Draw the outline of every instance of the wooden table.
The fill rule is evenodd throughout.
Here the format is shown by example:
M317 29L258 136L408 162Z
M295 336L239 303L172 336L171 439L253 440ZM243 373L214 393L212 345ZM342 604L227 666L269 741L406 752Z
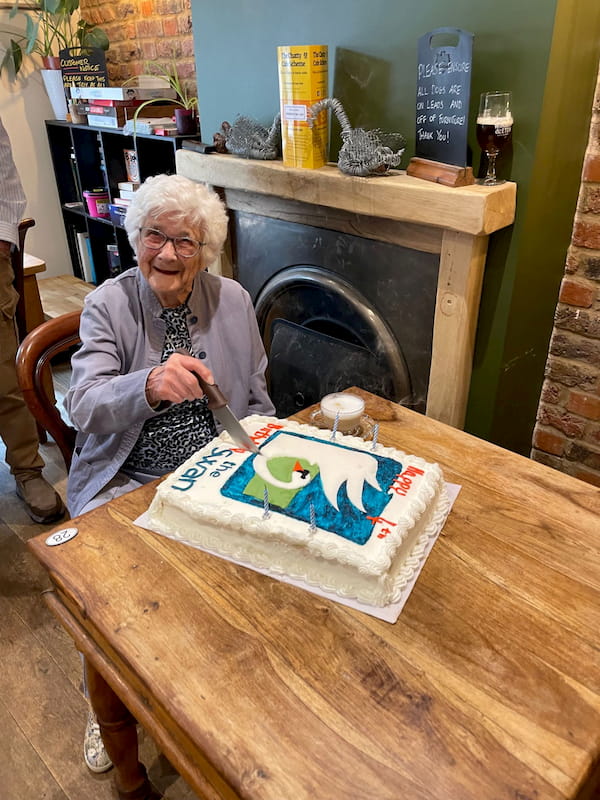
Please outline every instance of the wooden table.
M44 315L40 298L37 275L45 271L46 267L45 261L25 252L23 255L23 291L25 303L25 312L26 332L28 333L34 328L44 322Z
M441 463L447 480L463 485L450 516L397 623L392 625L133 526L132 522L148 505L154 488L151 484L75 520L80 535L60 547L45 546L46 533L30 542L31 549L50 572L55 588L46 598L92 666L93 700L104 726L104 736L117 765L116 784L130 798L147 796L148 786L137 764L136 735L121 700L154 737L172 763L204 800L243 798L247 800L543 800L598 797L600 774L600 490L438 422L364 393L368 413L380 422L379 440Z
M54 318L68 312L83 309L85 297L96 287L72 275L67 274L39 280L38 285L45 316L49 318Z

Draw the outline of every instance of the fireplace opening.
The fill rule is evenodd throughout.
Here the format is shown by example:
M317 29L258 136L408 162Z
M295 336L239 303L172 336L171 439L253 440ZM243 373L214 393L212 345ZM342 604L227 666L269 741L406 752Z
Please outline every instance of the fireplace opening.
M304 326L308 329L321 334L332 337L336 339L359 345L360 343L351 330L335 321L330 319L317 318L315 319L308 319L304 322Z
M420 251L336 230L276 219L245 211L231 210L234 275L251 294L269 362L267 385L279 416L286 416L320 400L326 394L355 385L425 413L432 346L439 254Z
M343 279L321 268L309 265L296 265L281 271L266 283L258 297L255 306L258 323L269 358L268 381L270 393L279 415L286 416L320 400L323 395L357 385L382 396L402 398L406 404L412 404L412 391L408 372L398 342L385 323L361 294Z

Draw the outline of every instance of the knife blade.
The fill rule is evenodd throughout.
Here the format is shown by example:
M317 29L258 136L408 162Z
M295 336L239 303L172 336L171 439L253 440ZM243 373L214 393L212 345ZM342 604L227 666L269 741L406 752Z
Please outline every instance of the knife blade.
M219 394L221 394L217 385L206 384L203 390L207 396L208 400L208 407L221 423L235 442L244 448L256 454L260 454L259 448L252 440L246 432L227 404L219 407L211 407L210 393L216 389Z
M206 381L198 374L194 373L203 391L207 398L207 406L229 434L233 440L244 448L256 454L260 453L258 446L253 442L227 404L227 400L216 383L211 384ZM179 349L178 352L183 355L191 355L186 349Z

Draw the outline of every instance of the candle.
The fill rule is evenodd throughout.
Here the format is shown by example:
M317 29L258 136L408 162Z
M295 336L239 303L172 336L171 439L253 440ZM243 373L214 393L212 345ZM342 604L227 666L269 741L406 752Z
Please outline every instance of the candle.
M270 512L268 492L268 488L266 486L264 489L263 502L263 507L264 509L263 518L267 520L270 516Z
M334 393L323 397L320 403L320 409L324 419L327 424L332 428L337 416L338 423L337 428L341 433L357 427L364 412L365 405L363 400L359 397L355 395L347 393Z
M314 505L312 501L310 503L310 532L315 534L316 530L316 517Z
M375 450L377 445L377 441L379 428L379 424L375 422L373 430L372 443L372 450Z
M336 413L334 422L333 424L331 440L335 440L336 435L339 425L340 414L339 409Z

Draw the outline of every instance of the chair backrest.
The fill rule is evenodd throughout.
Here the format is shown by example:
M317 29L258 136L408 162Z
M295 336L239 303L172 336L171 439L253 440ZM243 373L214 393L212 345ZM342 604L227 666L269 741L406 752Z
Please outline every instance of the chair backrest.
M77 310L49 320L35 328L25 337L18 350L16 363L18 381L27 406L38 423L53 437L60 449L68 469L69 469L75 444L76 430L64 421L47 389L50 370L50 362L53 357L71 348L79 343L79 323L81 311Z
M25 218L19 223L18 230L18 236L19 242L17 247L12 248L11 257L11 264L14 275L14 287L19 295L15 316L20 340L26 337L26 320L25 299L23 286L24 284L24 246L26 234L29 229L35 225L35 220L31 218Z

